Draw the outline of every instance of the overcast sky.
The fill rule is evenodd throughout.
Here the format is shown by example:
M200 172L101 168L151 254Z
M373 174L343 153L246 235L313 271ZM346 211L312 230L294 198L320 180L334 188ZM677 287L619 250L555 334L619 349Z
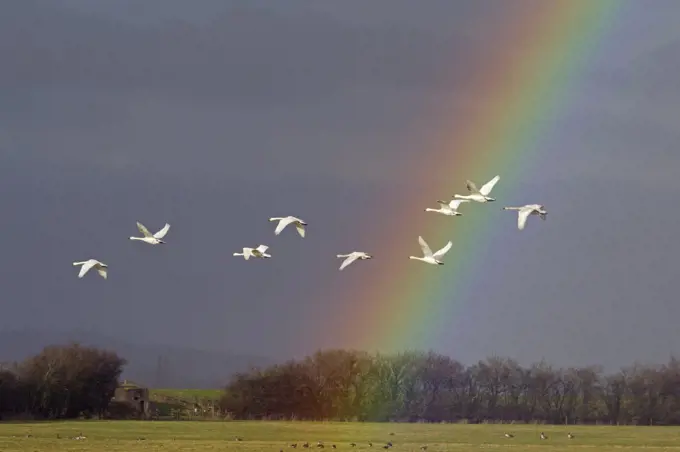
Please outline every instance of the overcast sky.
M327 286L342 291L334 255L380 242L377 227L359 235L351 220L364 214L389 219L396 202L414 188L404 181L430 131L441 101L467 89L456 77L481 49L495 47L490 30L530 2L428 0L315 1L213 0L5 0L0 3L0 170L2 309L0 327L89 328L137 342L169 343L285 358L325 347L346 345L332 337L310 337L310 324L328 321L335 308L319 296ZM517 199L542 199L551 213L547 222L533 223L498 255L488 249L490 280L473 299L457 300L459 318L429 346L469 363L491 354L507 355L526 363L545 358L559 365L594 363L617 366L637 361L659 362L680 351L678 280L680 132L680 2L642 1L626 3L603 47L603 58L588 64L569 111L564 114L536 175L512 190ZM293 233L274 238L268 216L298 215L313 225L303 242ZM166 221L172 224L165 246L152 247L126 240L136 233L135 220L157 231ZM95 257L110 265L110 279L104 282L94 273L79 281L70 262ZM230 255L243 246L269 243L274 259L246 263ZM342 273L348 285L380 273L379 255L363 271ZM407 236L399 255L418 251L413 237ZM419 186L425 200L447 195ZM494 174L470 174L475 181Z

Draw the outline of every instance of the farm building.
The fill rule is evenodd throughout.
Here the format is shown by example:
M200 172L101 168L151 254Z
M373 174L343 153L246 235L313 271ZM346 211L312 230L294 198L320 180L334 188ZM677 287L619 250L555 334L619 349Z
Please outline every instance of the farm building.
M115 391L113 401L126 404L132 408L143 417L148 417L150 412L150 407L149 392L148 388L139 386L127 380L124 380Z

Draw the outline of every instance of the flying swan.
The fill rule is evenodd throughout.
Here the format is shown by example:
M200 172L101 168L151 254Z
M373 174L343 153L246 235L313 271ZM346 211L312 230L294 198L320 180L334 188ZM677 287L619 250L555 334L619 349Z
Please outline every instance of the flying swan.
M518 229L522 231L525 227L527 220L530 215L538 215L542 220L546 220L547 212L543 205L535 204L531 204L520 207L504 207L503 210L513 210L518 211Z
M426 208L425 211L428 212L436 212L444 215L453 216L463 216L458 210L461 203L468 202L470 201L466 199L454 199L447 203L447 202L440 200L436 201L440 205L440 209Z
M466 183L467 188L470 193L469 195L461 195L455 194L453 199L467 200L474 201L482 203L495 201L496 199L488 196L493 188L499 180L501 176L497 175L491 180L482 186L481 189L477 189L477 188L473 181L467 180Z
M90 259L86 261L77 262L73 262L73 266L82 266L77 278L82 278L90 269L94 267L102 278L107 279L107 272L108 266L100 261L94 259Z
M419 257L411 256L408 258L415 260L419 260L425 262L429 264L438 265L443 265L444 263L438 259L440 259L449 251L452 246L452 242L450 241L442 248L433 254L430 248L423 238L419 235L418 240L424 255L424 257Z
M234 256L243 256L244 260L249 260L250 257L259 258L269 258L272 256L266 253L266 251L269 247L265 245L260 244L257 248L253 248L243 247L243 253L233 253Z
M372 256L364 252L355 251L348 254L338 254L337 257L340 258L346 258L342 263L338 270L342 270L349 265L355 261L359 259L360 260L371 259Z
M167 233L170 227L170 226L167 222L161 230L152 235L145 226L139 222L137 222L137 227L144 237L129 237L130 240L142 241L149 244L154 245L167 243L160 239L162 239Z
M300 219L291 215L286 217L273 217L269 219L270 222L277 221L279 222L275 230L275 235L279 235L288 224L294 224L300 236L304 238L305 236L305 230L304 226L308 224Z

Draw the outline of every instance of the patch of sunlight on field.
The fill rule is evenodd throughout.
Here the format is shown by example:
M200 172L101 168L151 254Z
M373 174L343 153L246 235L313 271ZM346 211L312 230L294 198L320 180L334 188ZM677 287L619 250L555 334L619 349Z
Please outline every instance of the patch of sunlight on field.
M600 452L635 450L680 451L680 427L579 427L519 425L408 424L316 423L294 422L276 422L100 421L68 421L35 423L0 423L0 452L118 451L122 452L151 451L188 451L292 452L288 444L295 442L300 443L308 441L314 450L317 441L324 441L327 450L335 443L338 451L381 451L386 441L393 441L392 452L419 452L422 445L428 445L427 452L481 450L551 451L555 452L585 450ZM81 432L87 439L78 441L72 438ZM509 431L516 436L509 440L502 435ZM542 430L549 438L543 441L538 438ZM569 430L576 438L569 440L566 435ZM351 442L357 442L356 448L349 447ZM235 441L236 436L242 437L244 441ZM372 449L367 445L370 440L374 443Z

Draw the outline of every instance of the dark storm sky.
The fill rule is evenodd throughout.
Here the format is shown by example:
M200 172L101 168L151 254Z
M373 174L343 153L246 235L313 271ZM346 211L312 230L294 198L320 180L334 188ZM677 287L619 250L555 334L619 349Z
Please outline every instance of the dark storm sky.
M335 254L375 243L380 237L358 234L350 219L367 214L389 217L394 202L412 188L405 181L440 99L465 88L455 78L480 49L493 47L489 32L523 2L431 0L314 1L44 0L4 0L0 5L0 204L2 208L2 313L0 327L88 328L142 342L166 343L283 357L309 352L319 346L343 346L327 338L312 337L310 324L325 321L332 310L318 295L338 277ZM430 345L468 363L494 353L529 362L543 357L557 364L594 363L617 366L637 360L662 362L672 353L680 354L680 301L677 296L678 258L680 139L680 3L656 0L654 9L628 3L600 60L588 64L558 141L551 144L544 171L514 191L526 198L539 190L549 202L550 221L538 225L542 254L505 267L503 281L485 286L481 304L469 309L467 325ZM315 225L303 243L292 233L274 239L268 216L297 215ZM166 221L172 224L166 247L151 247L127 241L139 220L155 231ZM98 258L111 265L109 281L90 275L79 281L71 261ZM263 242L282 258L246 263L231 256L235 250ZM520 290L527 280L538 281L535 291ZM528 237L507 252L522 253ZM410 236L403 253L415 252ZM474 181L493 174L471 174ZM464 349L446 342L472 344Z

